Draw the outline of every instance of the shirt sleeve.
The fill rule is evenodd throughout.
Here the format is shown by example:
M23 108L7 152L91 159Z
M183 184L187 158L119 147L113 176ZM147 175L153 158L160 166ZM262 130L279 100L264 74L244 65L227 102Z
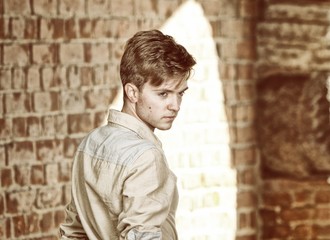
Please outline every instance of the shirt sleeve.
M88 240L88 238L83 228L76 210L75 205L73 201L72 201L67 205L66 210L66 221L60 225L60 239L63 240L73 240L71 239L80 240Z
M154 148L146 151L137 159L129 170L128 176L124 182L123 193L123 211L119 216L118 229L120 233L120 240L158 240L162 239L161 225L165 222L169 212L175 190L176 183L176 179L174 175L169 169L163 154L159 149Z

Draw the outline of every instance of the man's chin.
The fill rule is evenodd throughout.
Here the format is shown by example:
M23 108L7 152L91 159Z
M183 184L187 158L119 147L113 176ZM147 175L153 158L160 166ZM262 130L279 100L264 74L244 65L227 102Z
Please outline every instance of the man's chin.
M168 125L170 126L161 126L155 127L159 130L162 130L163 131L171 129L172 125Z

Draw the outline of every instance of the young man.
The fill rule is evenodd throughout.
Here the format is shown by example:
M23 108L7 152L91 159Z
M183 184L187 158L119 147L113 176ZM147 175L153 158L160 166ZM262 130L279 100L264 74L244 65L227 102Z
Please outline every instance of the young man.
M121 111L109 110L108 124L92 131L81 143L74 158L72 173L72 199L66 208L67 216L66 221L60 227L61 239L140 240L174 240L178 239L175 224L175 214L178 202L178 196L176 182L176 177L169 168L159 140L154 134L154 129L166 130L170 129L180 109L183 94L188 89L187 82L195 62L193 58L184 47L176 43L172 37L165 35L157 30L138 32L127 42L120 66L120 72L124 93L124 103Z

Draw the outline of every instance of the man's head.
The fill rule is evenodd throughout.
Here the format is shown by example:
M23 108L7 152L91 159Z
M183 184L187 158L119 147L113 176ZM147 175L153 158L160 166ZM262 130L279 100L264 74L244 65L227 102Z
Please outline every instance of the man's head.
M141 89L146 82L148 82L154 86L158 86L164 82L173 78L188 79L190 75L192 68L196 63L192 56L188 53L184 47L179 44L177 44L171 36L165 35L161 32L157 30L153 30L149 31L141 31L137 33L127 42L124 53L121 60L120 67L120 75L123 87L128 83L133 83L137 88Z
M149 31L141 31L128 40L120 65L120 74L124 90L124 105L122 111L131 114L143 122L152 130L156 128L166 130L170 128L179 111L183 94L188 87L187 82L193 67L196 63L193 57L188 53L184 47L174 41L173 37L165 35L156 29Z

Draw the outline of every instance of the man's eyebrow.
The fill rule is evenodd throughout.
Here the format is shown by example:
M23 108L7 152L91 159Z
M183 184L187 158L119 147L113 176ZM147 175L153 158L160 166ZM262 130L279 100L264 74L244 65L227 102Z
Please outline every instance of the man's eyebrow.
M160 92L172 92L170 93L175 92L177 91L174 90L166 88L161 88L163 89L155 89L155 91ZM189 87L185 87L185 88L177 92L183 92L187 90L188 90Z

